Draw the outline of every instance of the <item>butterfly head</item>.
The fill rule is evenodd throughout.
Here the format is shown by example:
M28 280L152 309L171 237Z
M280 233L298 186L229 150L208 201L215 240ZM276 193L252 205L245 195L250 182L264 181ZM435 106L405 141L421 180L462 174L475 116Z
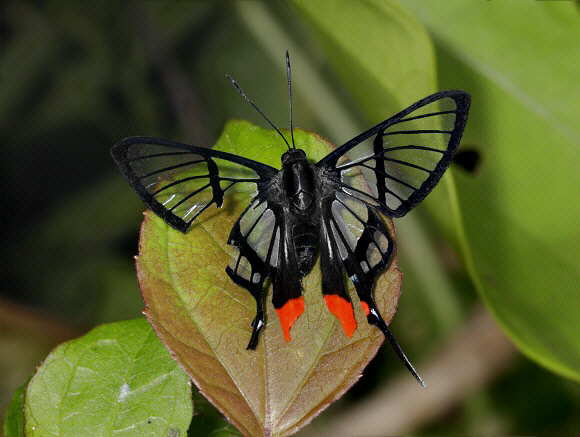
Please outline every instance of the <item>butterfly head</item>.
M281 158L282 166L285 166L293 163L297 161L301 161L306 160L306 155L304 151L300 149L291 148L283 154Z

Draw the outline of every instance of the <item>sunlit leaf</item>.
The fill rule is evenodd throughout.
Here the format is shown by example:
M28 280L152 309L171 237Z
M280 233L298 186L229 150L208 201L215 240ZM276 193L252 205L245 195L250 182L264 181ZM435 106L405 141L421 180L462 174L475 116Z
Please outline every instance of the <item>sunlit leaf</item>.
M26 436L62 436L185 435L192 415L191 388L187 376L172 359L144 319L104 325L96 328L84 336L60 345L49 355L28 384L25 402L25 416Z
M511 339L524 353L549 369L580 381L580 292L580 233L578 229L580 206L580 17L574 2L446 2L445 7L433 2L406 1L433 33L439 50L441 77L446 86L464 88L473 93L472 108L464 142L481 155L481 165L474 174L456 171L458 196L465 233L464 248L473 277L486 304Z
M428 35L419 21L397 2L391 1L368 1L354 2L346 0L334 1L332 7L327 7L327 2L316 0L295 0L294 3L317 32L325 48L325 54L346 84L348 92L354 94L358 102L372 121L378 121L435 91L434 60L433 48Z
M141 232L140 253L137 262L139 279L146 306L146 315L163 341L205 395L246 435L287 435L295 432L348 389L359 378L363 368L375 354L383 339L379 329L369 326L355 293L351 290L358 328L351 339L346 337L337 319L328 311L323 302L318 265L303 283L306 309L291 330L292 342L286 343L276 313L271 303L271 285L267 287L266 323L256 351L246 350L251 331L250 324L255 314L255 302L247 291L233 283L224 271L234 250L225 244L233 224L250 200L249 193L240 193L225 199L222 209L210 208L185 235L170 228L154 214L147 211ZM238 154L280 168L280 158L286 147L276 133L241 121L228 124L215 149ZM378 307L388 322L393 316L400 291L400 275L395 262L379 279L375 291ZM310 159L316 161L331 151L331 146L317 135L297 130L295 136L297 147L302 148Z

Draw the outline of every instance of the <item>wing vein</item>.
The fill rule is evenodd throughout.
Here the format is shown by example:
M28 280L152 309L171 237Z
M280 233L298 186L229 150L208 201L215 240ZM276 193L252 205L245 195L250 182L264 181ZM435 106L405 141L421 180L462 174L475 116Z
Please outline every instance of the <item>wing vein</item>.
M389 135L404 134L429 134L433 133L448 134L452 134L453 130L449 131L445 130L431 129L424 129L422 130L411 130L393 131L387 132L386 130L383 134L383 136Z
M174 209L182 204L188 200L192 197L211 186L211 183L209 183L204 186L194 191L186 196L170 208L169 211L173 212Z
M429 113L414 116L405 118L403 118L398 122L404 122L434 116L446 114L450 114L452 113L457 114L457 109L455 110L448 110Z
M415 164L409 163L409 162L397 159L384 157L378 157L375 159L380 159L386 161L397 163L420 170L424 171L430 174L433 172L433 171L421 166Z
M145 155L142 155L131 159L127 158L127 159L123 161L127 163L145 159L146 159L158 157L171 156L180 155L193 154L192 152L186 151L181 151L177 152L163 152Z
M397 182L405 186L414 190L415 190L419 189L412 185L400 179L390 175L384 171L368 166L364 164L360 164L360 166L367 168L387 178ZM388 188L385 187L386 190L389 191Z
M386 148L378 152L377 155L386 153L391 151L404 150L424 150L428 151L437 152L444 154L446 150L443 150L429 147L425 146L411 145L408 145L404 146L398 146L394 147Z
M139 179L144 179L153 175L165 172L190 165L191 165L206 161L205 159L200 159L202 160L197 160L189 161L177 164L157 170L151 172L144 175L139 176Z
M151 195L154 196L167 189L177 185L181 183L186 182L192 180L201 179L210 177L209 173L208 175L204 175L196 176L189 177L178 180L171 183L162 187L156 191L152 192Z

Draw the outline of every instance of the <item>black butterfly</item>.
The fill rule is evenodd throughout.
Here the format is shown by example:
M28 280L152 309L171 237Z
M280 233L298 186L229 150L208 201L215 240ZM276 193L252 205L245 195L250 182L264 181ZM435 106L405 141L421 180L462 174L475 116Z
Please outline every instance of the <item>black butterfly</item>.
M237 184L252 184L258 191L232 228L228 243L240 251L225 270L232 280L250 292L256 301L257 312L252 324L253 330L247 349L255 349L264 320L262 297L264 282L269 276L273 285L273 304L279 315L286 340L290 342L289 329L303 312L302 279L312 270L319 248L322 280L322 291L327 307L339 319L346 334L350 337L356 328L351 300L345 289L343 269L354 284L369 323L381 329L407 367L420 383L424 385L377 310L372 291L377 276L389 266L395 251L395 243L379 214L400 218L422 201L438 182L451 162L459 144L467 119L471 95L462 91L442 91L424 98L390 118L353 138L315 164L309 162L304 151L295 147L291 121L292 146L247 96L233 79L228 76L236 88L276 130L289 147L281 158L282 170L234 154L148 137L130 137L119 142L111 150L112 156L133 188L148 207L172 227L185 233L198 216L212 204L221 207L226 191ZM291 115L292 108L289 53L286 58ZM356 183L363 175L370 191Z

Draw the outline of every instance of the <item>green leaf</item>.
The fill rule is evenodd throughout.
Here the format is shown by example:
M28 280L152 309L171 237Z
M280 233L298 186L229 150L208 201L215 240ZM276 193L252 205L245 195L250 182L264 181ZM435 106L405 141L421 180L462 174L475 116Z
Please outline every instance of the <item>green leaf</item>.
M96 328L84 336L61 345L54 350L40 367L29 383L26 391L25 412L26 435L37 436L59 436L166 435L185 435L192 415L191 388L189 380L160 342L151 328L143 318L129 321L105 325Z
M435 62L432 44L427 33L419 21L405 10L398 2L388 1L370 1L354 2L347 0L334 1L332 7L327 7L328 3L323 1L294 0L294 3L316 31L324 45L326 55L346 85L347 90L353 93L359 103L371 119L378 122L397 111L432 92L435 84L434 68Z
M24 437L24 416L23 412L24 406L25 394L27 383L26 383L14 392L5 414L3 428L3 435L6 437Z
M146 315L163 341L208 399L217 406L244 435L288 435L295 432L354 384L383 341L381 332L368 324L353 287L349 284L358 327L352 338L347 338L337 320L324 305L321 292L319 265L303 281L306 309L291 330L292 342L285 342L278 318L271 302L271 286L267 286L266 307L266 322L256 351L246 350L256 309L254 300L246 290L234 284L224 271L234 251L226 243L231 227L250 201L251 193L236 192L225 197L222 209L209 209L185 235L173 230L151 212L146 213L141 232L140 253L137 262L139 280L146 306ZM215 149L241 155L279 168L281 155L287 148L275 131L262 129L242 120L227 125ZM379 309L388 322L393 316L400 291L400 273L395 262L377 281L375 296ZM294 134L297 147L302 148L313 162L319 160L333 149L331 145L315 134L297 130Z
M580 213L580 46L580 16L573 2L475 2L447 1L444 8L437 3L406 0L406 4L420 16L434 35L439 52L442 86L467 89L473 96L471 113L464 142L481 154L481 166L475 174L457 173L457 195L464 228L464 248L472 275L487 306L510 338L526 355L555 372L580 382L580 292L580 233L577 226Z

